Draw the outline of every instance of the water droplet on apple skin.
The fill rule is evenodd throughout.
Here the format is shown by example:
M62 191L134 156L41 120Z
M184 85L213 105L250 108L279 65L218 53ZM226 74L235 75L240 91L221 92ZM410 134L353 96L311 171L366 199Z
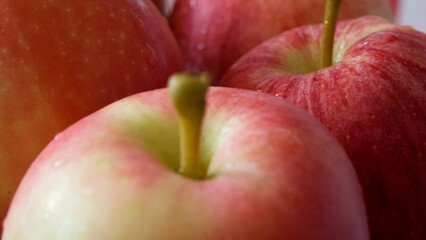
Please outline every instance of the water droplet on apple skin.
M61 166L62 164L63 163L59 160L58 160L54 162L54 167L57 168Z
M53 141L57 141L61 139L62 135L62 133L59 133L55 135Z

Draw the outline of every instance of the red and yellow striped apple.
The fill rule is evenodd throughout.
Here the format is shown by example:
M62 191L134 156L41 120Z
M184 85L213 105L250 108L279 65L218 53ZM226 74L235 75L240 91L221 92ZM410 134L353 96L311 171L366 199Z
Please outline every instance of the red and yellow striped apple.
M335 239L358 240L368 239L368 227L361 189L353 167L342 147L326 128L302 109L267 94L231 88L211 88L207 95L207 106L204 112L206 85L193 76L177 75L170 85L171 94L164 89L138 94L112 104L78 122L57 136L38 157L27 173L16 194L4 225L5 229L3 240L75 239L84 240L148 239L189 240L194 239L215 240L219 239L294 240L330 240ZM170 95L176 108L172 106Z
M306 26L288 31L258 46L234 64L221 81L220 85L261 91L272 94L303 107L329 128L334 135L344 147L355 167L363 187L372 239L422 240L426 235L424 221L426 217L426 166L425 162L426 118L426 35L411 28L395 25L379 17L367 16L358 19L342 22L337 25L332 66L321 70L321 45L322 25Z

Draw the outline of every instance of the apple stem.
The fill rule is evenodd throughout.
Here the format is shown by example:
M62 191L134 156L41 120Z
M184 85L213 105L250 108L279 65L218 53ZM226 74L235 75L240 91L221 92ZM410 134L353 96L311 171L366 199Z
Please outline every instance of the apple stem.
M199 75L195 75L187 73L178 73L171 76L168 83L168 87L173 104L178 114L179 120L180 155L180 167L179 172L183 175L190 178L199 179L205 178L207 171L207 166L200 161L199 154L199 147L201 132L201 127L206 103L205 98L210 81L209 75L205 73Z
M333 50L334 38L340 5L342 0L327 0L326 5L324 17L324 24L322 40L322 68L326 68L332 66Z

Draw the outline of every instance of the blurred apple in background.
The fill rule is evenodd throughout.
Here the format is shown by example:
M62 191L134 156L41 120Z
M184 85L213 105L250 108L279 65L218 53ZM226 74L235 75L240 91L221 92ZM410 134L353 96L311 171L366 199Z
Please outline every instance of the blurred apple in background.
M183 53L187 69L193 71L210 71L213 75L213 85L217 82L229 67L240 57L256 45L288 29L311 23L320 23L323 19L325 0L218 0L214 1L196 0L178 0L169 19L172 30L175 35ZM392 21L393 17L388 0L344 0L341 6L340 19L347 19L369 14L381 16Z
M0 219L3 220L8 206L18 184L30 164L41 150L56 134L75 121L115 100L143 90L165 87L169 75L183 69L183 60L179 49L165 20L150 1L141 0L0 0Z
M115 103L83 119L63 132L39 155L21 183L6 219L3 240L60 240L115 240L119 239L134 240L146 239L191 240L243 239L270 240L329 240L333 239L360 240L368 239L368 227L361 189L353 167L344 150L326 128L302 109L269 95L244 90L227 88L210 88L205 112L204 95L208 86L196 77L179 74L174 77L170 86L171 95L164 89L141 93ZM177 110L172 107L170 95Z
M272 94L303 107L328 127L344 147L355 167L363 187L372 239L383 239L420 240L425 239L426 199L426 167L425 163L426 117L426 35L411 28L392 24L382 18L370 16L342 22L337 25L333 59L334 65L324 69L320 66L322 25L306 26L288 31L258 46L233 65L218 85L256 90Z

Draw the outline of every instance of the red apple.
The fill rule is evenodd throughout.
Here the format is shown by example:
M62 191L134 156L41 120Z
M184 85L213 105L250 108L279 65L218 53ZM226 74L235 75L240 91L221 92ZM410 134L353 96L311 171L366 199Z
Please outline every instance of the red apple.
M53 137L57 133L75 121L115 100L143 90L165 87L169 75L183 68L183 60L175 40L166 22L150 1L142 0L11 0L0 0L0 221L4 219L9 204L13 194L25 172L36 156Z
M258 46L234 64L221 81L220 85L256 90L272 94L303 107L328 127L344 147L355 167L363 187L372 239L425 239L424 221L426 216L426 178L425 151L426 131L425 127L426 117L426 35L409 27L394 25L379 17L367 16L354 20L341 22L337 25L334 50L333 65L322 70L320 65L322 25L306 26L288 31Z
M213 1L199 0L181 0L176 2L175 8L169 20L172 29L182 50L187 68L196 71L210 71L214 77L214 84L218 81L229 67L241 56L260 43L286 30L302 25L321 22L323 18L323 11L326 0L217 0ZM342 4L340 18L347 19L369 14L382 16L390 20L392 15L388 0L344 0Z
M200 134L194 145L199 145L198 163L204 164L204 175L198 180L178 173L180 158L178 125L187 120L186 113L196 118L203 110L190 105L194 103L204 106L204 97L197 87L192 87L194 97L188 96L180 103L179 118L169 99L169 93L164 89L135 95L115 103L85 118L58 135L37 158L27 173L18 190L6 219L3 240L19 239L23 240L68 239L90 240L143 239L202 239L206 240L229 239L283 240L287 239L320 240L342 239L349 240L368 239L368 229L361 189L354 170L343 149L325 127L303 110L272 96L239 89L211 88L207 97L207 106Z

